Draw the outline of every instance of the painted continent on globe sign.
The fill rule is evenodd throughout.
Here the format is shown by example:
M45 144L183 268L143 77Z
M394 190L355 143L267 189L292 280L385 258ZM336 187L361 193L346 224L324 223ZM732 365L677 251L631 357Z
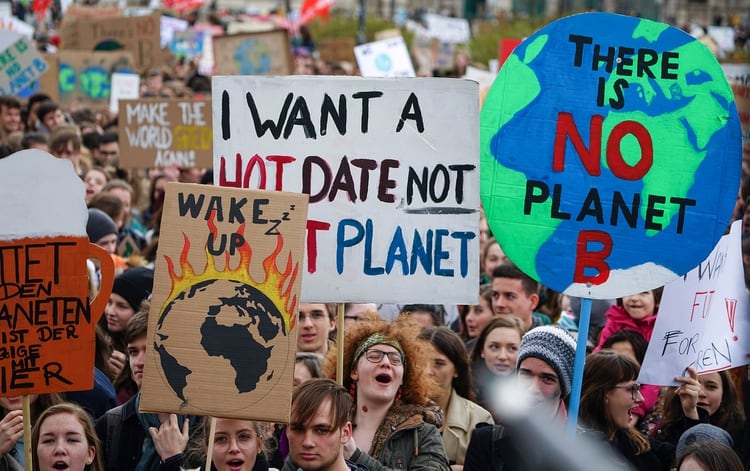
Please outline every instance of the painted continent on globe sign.
M529 275L548 286L571 295L594 298L612 298L660 286L689 271L708 255L727 227L738 186L741 152L739 120L732 92L719 64L703 44L676 28L644 19L601 13L590 13L564 18L547 26L520 44L506 62L485 99L481 117L481 195L489 223L507 256Z

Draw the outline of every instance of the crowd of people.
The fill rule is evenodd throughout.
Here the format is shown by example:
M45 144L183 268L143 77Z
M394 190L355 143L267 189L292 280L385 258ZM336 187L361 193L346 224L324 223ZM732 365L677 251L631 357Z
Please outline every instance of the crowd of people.
M344 325L338 325L335 305L302 303L298 307L298 338L289 424L217 418L213 435L206 417L139 413L140 390L144 372L150 295L154 284L154 266L166 182L212 183L212 170L174 167L132 171L122 168L116 117L86 108L65 109L40 92L25 100L0 96L0 158L22 149L41 149L70 162L85 185L89 240L111 253L118 272L98 330L93 390L31 397L31 436L24 436L20 397L0 397L0 470L24 468L24 442L30 439L34 470L62 469L99 471L174 470L204 467L210 453L213 469L237 471L280 469L285 471L498 470L570 469L579 457L550 452L528 440L553 440L567 419L571 396L580 302L542 286L512 264L482 218L479 303L472 306L345 304ZM578 421L578 437L603 445L613 457L602 469L668 470L750 470L750 432L748 418L750 383L745 368L700 374L691 369L674 379L680 387L641 385L636 380L658 314L662 287L595 304L588 339L590 353L585 363ZM207 83L187 68L152 71L144 75L143 97L211 95ZM742 182L732 220L743 220L743 260L746 286L750 289L750 163L744 159ZM542 427L527 423L509 410L508 402L525 403L522 415L533 416ZM344 350L343 385L334 383L338 350ZM97 292L101 276L93 262L89 264L91 296ZM299 53L295 64L299 71L310 69L312 57ZM344 345L336 345L336 329L344 329Z

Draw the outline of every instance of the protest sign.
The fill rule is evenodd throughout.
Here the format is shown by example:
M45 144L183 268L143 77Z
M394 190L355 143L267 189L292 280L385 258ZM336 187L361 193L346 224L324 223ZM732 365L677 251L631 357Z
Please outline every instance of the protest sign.
M121 100L118 120L121 151L120 163L123 168L145 168L169 166L211 168L213 160L212 147L212 113L210 100L174 99L155 99L149 98L140 100Z
M20 35L25 37L29 39L33 39L34 30L33 26L16 18L12 16L0 16L0 30L6 30Z
M732 92L718 63L705 46L681 30L644 19L603 13L591 13L568 17L551 23L517 46L501 70L485 100L481 116L481 193L489 224L507 256L527 274L554 289L571 295L589 298L614 298L662 286L690 270L708 254L725 230L736 199L740 165L740 126Z
M356 43L355 39L351 38L324 38L317 41L317 49L320 59L327 62L334 62L345 61L355 63L354 50Z
M111 291L114 269L112 258L101 248L89 242L86 231L87 211L84 198L85 188L69 161L59 159L41 150L23 150L0 161L0 243L0 396L13 396L92 389L94 374L95 326L103 313ZM87 258L97 258L101 266L101 290L90 304Z
M19 34L6 30L0 30L0 95L7 96L17 96L20 92L28 87L48 69L48 65L42 58L31 40Z
M173 36L173 38L169 45L171 51L175 56L188 58L188 59L199 56L203 51L203 37L204 31L188 30L186 31L176 31Z
M479 86L479 92L480 108L496 76L496 74L468 65L466 69L466 72L463 78L475 81Z
M68 107L76 103L88 107L104 109L109 107L112 84L111 79L112 74L116 72L125 73L132 73L136 70L132 54L126 51L100 52L72 51L62 50L58 52L59 64L59 99L61 106Z
M139 74L121 73L116 72L111 75L111 83L110 102L109 107L112 112L117 113L119 109L119 100L124 99L134 99L140 97L140 78Z
M189 23L185 20L177 18L162 15L160 18L160 44L162 48L170 46L174 38L176 33L187 31L189 27Z
M735 103L737 107L742 131L742 137L743 159L750 159L750 64L736 64L724 63L722 67L731 86L735 99Z
M478 296L478 199L477 144L476 122L478 113L477 83L452 79L370 79L339 77L215 77L212 85L214 132L214 181L217 185L298 192L310 194L310 216L307 226L307 246L302 299L309 302L476 303Z
M358 66L363 77L414 77L415 73L408 50L402 37L398 37L369 43L354 47L354 51Z
M61 50L112 51L128 51L132 54L136 70L143 73L150 69L161 66L160 29L160 14L157 12L147 16L108 18L106 22L98 18L78 18L63 23L60 33L61 39Z
M40 55L47 65L47 71L41 75L39 79L32 81L28 86L21 90L15 95L19 98L26 99L36 93L45 93L54 101L58 101L59 91L58 75L59 65L56 53L40 53Z
M744 281L741 246L742 221L738 220L733 223L729 234L723 237L708 257L690 272L665 286L653 332L638 379L641 383L659 385L677 385L673 378L684 374L685 368L692 367L700 374L723 370L750 363L747 356L750 343L750 307Z
M214 59L216 63L216 74L221 75L289 75L292 70L292 61L288 36L286 30L276 30L263 32L213 37L214 53Z
M305 224L308 196L288 193L252 191L193 184L168 183L166 190L148 331L148 344L140 404L140 411L169 412L288 423L296 349L298 304L301 278Z
M469 42L471 38L471 32L469 22L466 18L453 18L431 13L426 13L424 18L429 34L433 37L439 39L442 43L459 44L465 44Z

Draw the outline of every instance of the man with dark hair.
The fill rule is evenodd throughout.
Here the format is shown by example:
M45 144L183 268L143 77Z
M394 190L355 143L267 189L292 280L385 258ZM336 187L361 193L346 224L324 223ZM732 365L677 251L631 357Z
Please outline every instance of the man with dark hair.
M0 99L0 131L0 143L7 143L7 138L10 133L24 130L21 117L21 104L15 97L1 96Z
M504 263L496 267L493 272L491 288L493 301L493 310L496 315L514 315L522 320L527 330L543 325L551 324L551 320L545 315L534 311L539 302L539 284L511 263Z
M98 149L94 157L97 163L103 166L111 165L116 167L119 166L119 148L118 135L113 132L105 132L100 136Z
M352 432L352 424L350 418L352 399L344 387L329 379L312 379L300 385L293 391L290 422L286 432L289 443L289 456L281 471L366 471L365 468L344 459L344 445L351 440Z
M21 140L21 145L22 149L37 149L49 152L48 142L48 138L44 134L37 132L26 132Z
M52 101L48 101L41 103L37 109L37 116L38 120L37 127L40 132L52 133L56 128L66 123L65 116L60 106L56 103Z

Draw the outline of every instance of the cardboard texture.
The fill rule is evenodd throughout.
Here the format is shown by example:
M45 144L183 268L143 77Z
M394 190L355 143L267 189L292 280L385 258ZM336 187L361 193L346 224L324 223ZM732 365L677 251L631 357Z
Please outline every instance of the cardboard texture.
M214 57L216 68L215 75L289 75L292 71L292 61L289 41L286 29L273 31L213 37Z
M328 62L336 62L345 61L355 64L354 49L356 45L356 40L352 38L325 38L317 41L317 50L321 59Z
M48 66L48 71L41 76L38 82L38 88L31 86L29 96L36 92L46 93L54 101L59 101L59 93L60 89L59 80L59 58L57 53L42 53L42 56Z
M70 50L104 51L123 50L131 52L137 72L146 73L149 69L160 67L162 57L160 43L160 14L156 12L146 16L108 18L105 22L98 18L78 18L63 23L60 33L61 39L61 51Z
M166 191L148 330L148 340L140 409L147 412L169 412L288 423L297 339L297 317L302 266L304 231L307 215L307 196L289 193L250 191L193 184L168 183Z
M9 96L17 96L39 78L48 70L48 66L30 39L17 33L6 30L0 30L0 95Z
M0 309L0 396L15 396L91 389L93 384L95 337L95 327L104 310L111 292L114 270L112 258L105 250L89 242L86 232L87 211L83 197L85 186L68 163L40 150L25 150L0 160L0 211L5 215L0 222ZM89 304L87 258L97 258L101 266L101 290Z
M567 17L549 24L516 47L502 68L484 102L481 115L481 195L488 222L506 255L523 271L550 288L578 297L610 299L659 287L688 272L707 256L724 232L736 200L740 174L740 125L732 91L718 62L703 44L679 29L644 19L604 13L592 13ZM612 63L597 62L594 51L612 51Z
M108 109L111 89L111 75L116 72L129 73L135 71L135 64L132 53L125 51L101 52L91 52L60 50L57 55L59 60L59 102L64 107L68 107L76 103L93 108Z
M296 192L310 194L310 217L307 224L306 253L302 299L308 302L351 302L476 304L478 300L479 266L478 136L476 130L478 115L478 86L474 82L451 79L365 79L357 77L214 77L212 84L214 131L214 183L223 186Z
M175 164L180 167L188 167L211 168L213 164L212 143L212 112L210 100L174 99L119 100L119 126L121 165L126 168L141 168L166 167Z

